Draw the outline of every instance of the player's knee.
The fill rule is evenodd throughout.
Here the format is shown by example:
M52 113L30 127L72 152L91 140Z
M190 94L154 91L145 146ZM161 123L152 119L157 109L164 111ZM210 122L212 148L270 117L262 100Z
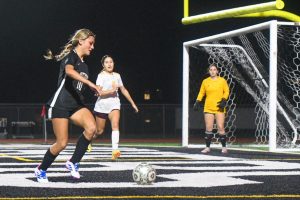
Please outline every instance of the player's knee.
M67 146L68 142L67 140L60 140L62 141L57 141L56 143L57 147L59 150L60 151L64 150Z
M113 122L111 125L113 130L119 130L119 123L117 122Z
M225 132L224 127L225 126L219 126L217 127L218 133L223 132Z
M84 132L86 136L90 138L91 137L96 133L96 125L92 124L90 125L89 126L85 128Z
M97 129L96 133L94 134L96 135L99 136L97 135L102 135L104 131L104 129Z

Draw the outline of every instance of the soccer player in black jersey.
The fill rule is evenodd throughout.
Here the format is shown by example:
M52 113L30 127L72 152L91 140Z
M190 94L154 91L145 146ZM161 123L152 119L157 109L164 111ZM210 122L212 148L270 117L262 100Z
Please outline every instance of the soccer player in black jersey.
M58 55L53 55L50 50L47 52L46 59L53 59L57 61L61 61L58 82L58 89L48 103L49 108L48 112L48 116L52 121L53 128L56 138L56 142L49 148L44 156L42 163L35 169L35 174L38 182L48 182L46 171L50 166L61 151L67 146L68 140L68 128L69 120L74 124L84 129L83 134L79 137L73 156L66 163L66 167L71 173L72 177L76 178L80 178L80 175L78 171L80 161L84 155L89 144L96 130L96 125L94 117L90 110L84 106L83 97L82 93L86 86L87 86L97 94L95 95L100 95L100 90L95 84L88 80L88 66L84 63L83 58L90 55L91 52L94 48L95 38L95 34L87 29L80 29L73 34L69 41Z

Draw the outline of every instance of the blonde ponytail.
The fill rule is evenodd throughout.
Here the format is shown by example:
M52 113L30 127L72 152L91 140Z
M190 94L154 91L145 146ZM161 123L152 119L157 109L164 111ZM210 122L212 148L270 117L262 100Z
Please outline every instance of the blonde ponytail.
M79 29L71 36L68 43L64 46L62 51L58 54L57 55L53 55L52 51L48 49L46 52L46 55L42 56L47 60L49 60L53 59L57 61L59 61L63 59L66 56L79 44L79 40L84 40L91 36L96 37L96 36L93 32L88 29Z

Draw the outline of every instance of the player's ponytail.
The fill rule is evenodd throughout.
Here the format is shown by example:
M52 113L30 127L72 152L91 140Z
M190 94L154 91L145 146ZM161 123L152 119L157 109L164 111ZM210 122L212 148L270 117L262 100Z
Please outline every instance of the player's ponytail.
M55 55L53 55L52 51L48 49L46 52L46 56L45 54L44 57L46 60L50 60L53 59L57 61L58 61L62 60L65 56L69 54L74 48L78 46L79 42L79 40L84 40L91 36L96 37L96 36L93 32L88 29L79 29L71 36L68 42L63 48L63 49L59 54Z

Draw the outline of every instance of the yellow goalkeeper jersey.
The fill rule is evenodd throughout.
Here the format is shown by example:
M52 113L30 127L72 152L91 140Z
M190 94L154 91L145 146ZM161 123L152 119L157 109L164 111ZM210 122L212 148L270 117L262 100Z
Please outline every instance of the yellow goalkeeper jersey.
M223 98L227 100L229 95L229 88L227 82L224 78L218 76L215 80L210 77L204 79L201 85L199 93L197 97L197 101L202 101L205 95L207 97L206 98L204 106L204 112L211 113L216 113L225 112L225 108L223 111L219 109L218 104L222 99Z

